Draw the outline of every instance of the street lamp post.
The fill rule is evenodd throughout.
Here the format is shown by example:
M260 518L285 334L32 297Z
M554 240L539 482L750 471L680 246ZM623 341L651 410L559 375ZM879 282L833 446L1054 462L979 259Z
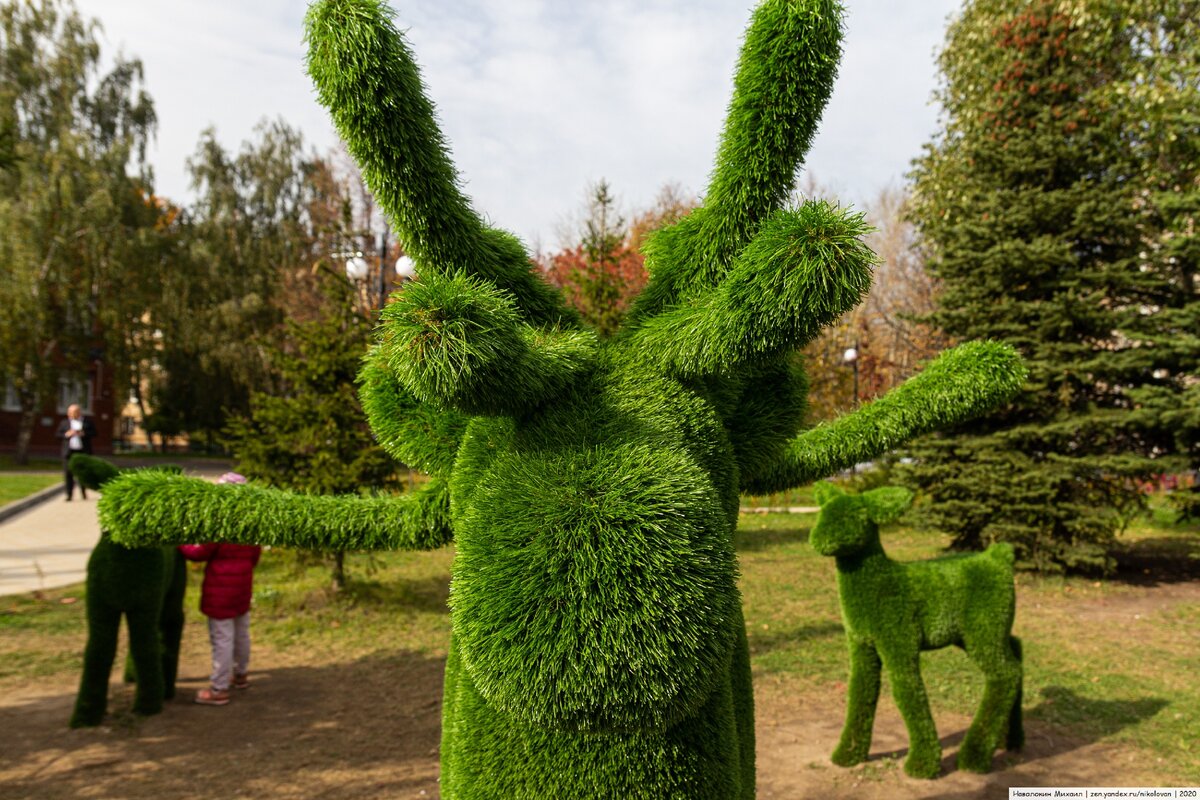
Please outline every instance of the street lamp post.
M859 403L859 374L858 370L859 348L859 344L856 340L854 346L845 350L843 356L843 362L851 367L853 376L853 408L857 410ZM852 475L857 474L857 464L853 464L850 470Z
M858 369L859 345L856 341L854 346L845 350L843 357L843 361L852 368L853 378L853 407L857 408L859 404L859 373Z
M387 292L386 275L387 250L388 236L388 229L385 225L381 234L379 254L378 308L382 310L386 303Z
M388 292L388 231L386 227L380 237L378 260L377 298L369 298L377 301L377 307L381 310L386 304ZM345 258L345 269L347 277L357 285L364 284L371 276L371 267L361 251L333 253L334 257ZM400 255L392 266L392 274L397 281L402 282L416 279L415 263L409 255Z

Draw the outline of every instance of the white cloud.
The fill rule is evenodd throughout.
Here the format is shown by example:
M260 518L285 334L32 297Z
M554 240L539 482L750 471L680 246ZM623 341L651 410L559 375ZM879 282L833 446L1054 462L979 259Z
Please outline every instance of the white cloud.
M731 75L751 3L714 0L583 0L569 4L547 0L414 0L397 4L399 27L406 29L469 194L480 212L528 240L553 244L556 224L580 206L586 184L605 176L629 208L647 205L664 182L677 182L699 193L707 180L730 89ZM303 130L309 142L324 150L336 139L303 71L303 0L190 0L76 0L83 12L104 22L106 46L143 59L161 123L153 155L160 192L181 200L190 194L184 164L204 126L215 125L226 147L236 147L263 117L282 117ZM943 37L945 16L958 5L952 0L849 0L845 54L838 82L808 163L820 180L855 200L867 198L888 181L898 181L935 129L936 111L928 103L936 80L932 53Z

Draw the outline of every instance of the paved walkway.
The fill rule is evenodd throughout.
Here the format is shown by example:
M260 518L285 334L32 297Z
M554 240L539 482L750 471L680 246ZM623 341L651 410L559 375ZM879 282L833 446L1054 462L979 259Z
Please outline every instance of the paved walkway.
M47 500L0 523L0 596L44 590L85 581L87 560L100 535L96 505L98 493L89 491L88 500L81 500L77 493L72 502L66 502L60 494L54 494ZM210 462L184 465L187 474L212 480L227 469L227 464Z
M87 560L100 535L96 509L97 492L90 492L86 501L77 497L70 503L58 495L0 524L0 596L48 589L81 582L85 579Z

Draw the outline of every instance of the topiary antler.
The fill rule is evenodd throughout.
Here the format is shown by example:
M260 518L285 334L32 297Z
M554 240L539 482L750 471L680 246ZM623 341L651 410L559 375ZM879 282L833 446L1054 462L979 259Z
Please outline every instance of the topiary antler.
M423 92L418 68L402 36L393 28L390 9L377 0L343 0L312 4L306 18L307 62L320 102L330 110L333 121L362 170L363 177L411 255L422 279L436 273L446 276L470 275L511 294L522 317L533 325L578 325L577 315L567 309L559 293L536 274L529 254L514 236L486 225L463 196L431 103Z
M762 224L783 206L793 189L795 174L810 146L821 115L831 93L841 52L842 8L836 0L766 0L755 10L742 47L731 101L704 207L654 235L646 247L646 262L652 278L633 308L632 319L638 320L689 300L696 292L716 288L741 250L757 235Z

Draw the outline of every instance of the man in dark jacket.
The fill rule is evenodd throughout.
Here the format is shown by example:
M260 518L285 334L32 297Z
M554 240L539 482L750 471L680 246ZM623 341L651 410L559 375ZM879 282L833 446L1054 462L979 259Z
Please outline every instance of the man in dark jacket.
M77 404L73 404L68 407L67 416L59 425L57 435L61 443L60 451L63 461L67 502L72 500L75 484L75 478L69 467L70 457L77 453L92 454L92 439L96 434L96 429L91 419L83 416L81 407ZM81 498L86 499L86 489L81 483L80 488Z

